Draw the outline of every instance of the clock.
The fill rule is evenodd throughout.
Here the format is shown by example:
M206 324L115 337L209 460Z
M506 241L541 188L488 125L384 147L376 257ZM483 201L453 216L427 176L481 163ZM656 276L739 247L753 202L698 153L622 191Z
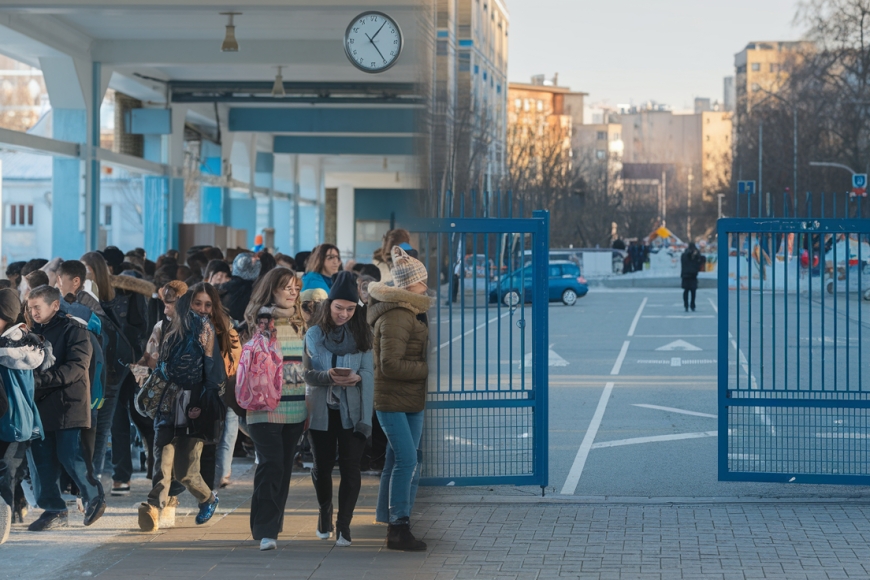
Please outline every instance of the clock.
M344 40L346 54L350 61L359 69L368 73L381 73L392 67L397 62L403 46L403 41L401 31L396 21L384 13L376 11L367 11L359 15L351 21L346 30Z

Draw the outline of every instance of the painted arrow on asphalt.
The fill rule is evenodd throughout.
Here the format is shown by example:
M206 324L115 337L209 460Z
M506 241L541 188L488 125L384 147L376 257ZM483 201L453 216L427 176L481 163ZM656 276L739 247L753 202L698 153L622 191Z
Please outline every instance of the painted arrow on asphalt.
M655 350L660 351L672 351L676 350L693 351L701 351L702 349L690 343L680 339L672 342L666 345L660 347Z

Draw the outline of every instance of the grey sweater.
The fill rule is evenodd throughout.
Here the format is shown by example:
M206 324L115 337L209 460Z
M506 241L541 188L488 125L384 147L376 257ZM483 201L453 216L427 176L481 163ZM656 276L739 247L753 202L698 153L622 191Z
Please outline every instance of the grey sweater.
M324 334L319 327L315 326L307 331L305 339L305 350L303 356L303 368L306 387L306 401L310 422L309 429L327 431L329 424L329 410L327 399L329 391L334 385L329 377L328 370L334 367L345 367L350 368L363 379L357 385L343 388L339 387L342 428L351 429L367 438L371 435L372 425L374 383L373 374L373 358L372 351L358 352L336 356L336 361L333 366L333 353L326 347Z

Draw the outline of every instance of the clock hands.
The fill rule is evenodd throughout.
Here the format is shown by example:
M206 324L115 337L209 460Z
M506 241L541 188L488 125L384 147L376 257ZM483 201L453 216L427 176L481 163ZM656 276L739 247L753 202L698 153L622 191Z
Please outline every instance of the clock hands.
M367 37L378 53L381 57L385 64L387 62L383 55L376 45L373 40L374 37L369 37L367 33L365 33ZM378 33L381 30L379 29ZM375 37L377 34L376 32Z
M382 30L386 23L386 19L384 22L378 30L370 39L370 40L374 41L373 40L379 33Z

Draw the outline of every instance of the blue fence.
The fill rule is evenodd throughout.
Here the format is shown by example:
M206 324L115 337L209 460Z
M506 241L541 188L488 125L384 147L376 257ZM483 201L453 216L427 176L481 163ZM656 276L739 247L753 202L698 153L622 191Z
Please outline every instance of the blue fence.
M870 484L870 306L870 220L861 218L860 200L807 197L801 212L784 198L785 213L819 217L774 218L769 215L719 220L719 391L719 480L805 483ZM759 200L758 214L771 214L769 196L764 208ZM746 209L757 207L755 203L746 202Z
M430 360L430 380L422 446L422 485L548 485L547 447L548 331L547 277L549 236L549 213L535 211L530 219L505 216L443 218L417 221L407 226L419 239L420 256L430 272L430 286L438 278L439 305L430 312L431 355Z

